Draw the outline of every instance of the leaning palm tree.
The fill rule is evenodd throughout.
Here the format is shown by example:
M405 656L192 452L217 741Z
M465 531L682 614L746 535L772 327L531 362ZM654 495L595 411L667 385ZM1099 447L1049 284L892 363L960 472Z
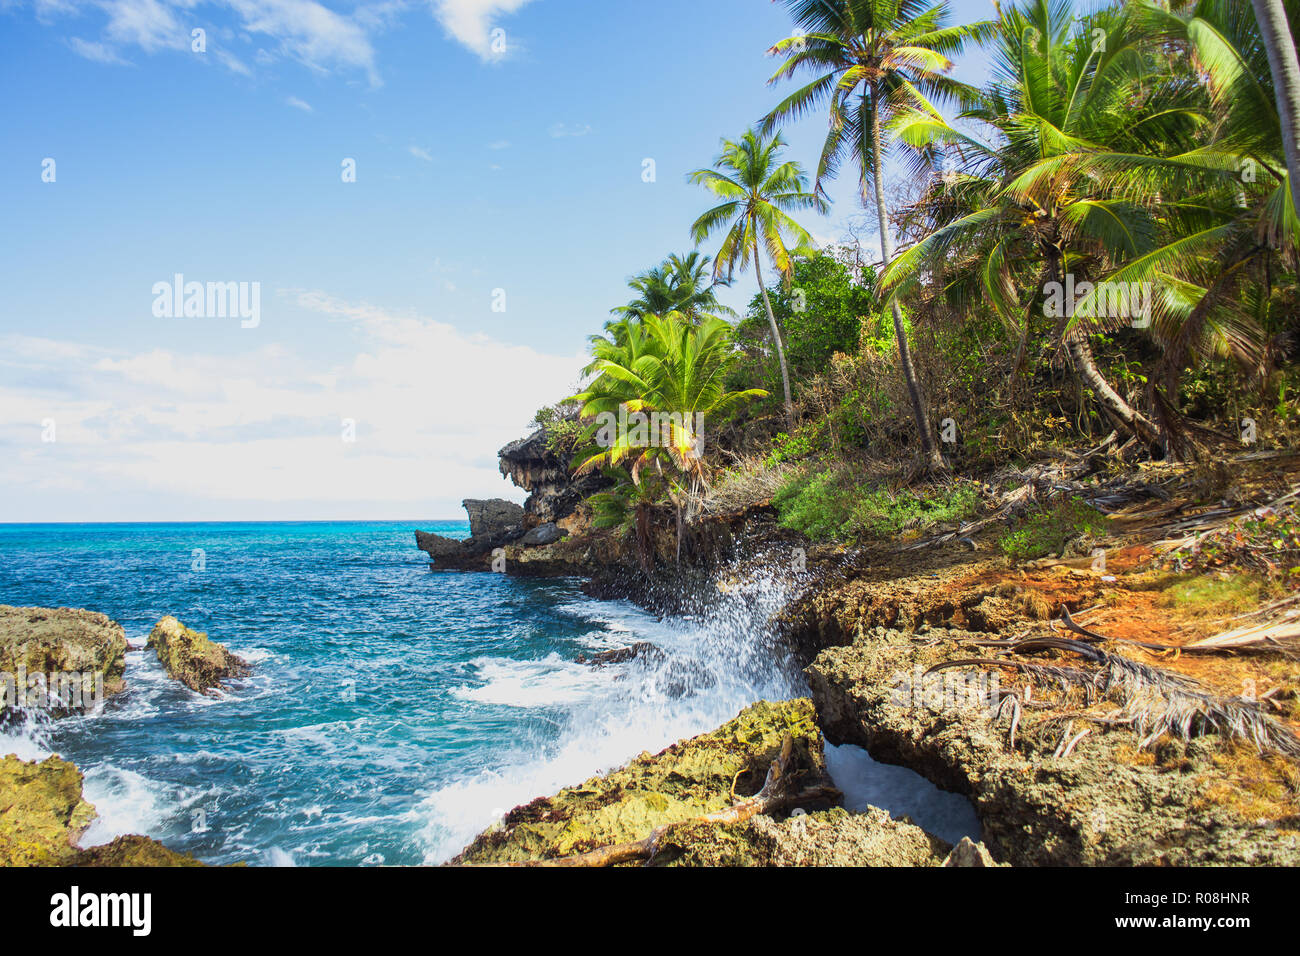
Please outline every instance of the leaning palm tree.
M1266 50L1275 92L1286 161L1290 173L1292 203L1300 211L1300 147L1296 144L1300 133L1300 68L1291 24L1283 0L1252 0L1262 40Z
M763 129L768 131L787 118L797 118L829 104L830 124L816 174L819 193L825 180L834 176L847 155L853 159L864 204L870 191L874 191L883 269L894 259L890 219L884 191L883 170L885 151L882 130L902 108L928 103L927 97L966 101L969 89L945 75L954 67L949 56L995 32L993 23L985 22L947 27L948 9L945 0L932 4L914 0L784 0L798 25L806 31L776 43L769 52L787 58L769 82L790 78L802 69L817 74L815 79L783 100L764 120ZM909 396L926 466L935 471L945 467L930 427L900 305L896 299L891 303L900 365Z
M699 244L717 231L726 231L714 264L715 276L730 281L737 267L742 270L752 263L766 310L782 378L787 425L793 432L795 419L788 369L781 333L762 276L761 261L766 254L784 282L788 283L793 273L793 255L810 251L813 243L807 231L789 215L790 211L809 209L824 212L829 205L821 196L807 191L807 180L799 163L792 161L778 162L785 142L779 134L766 135L750 129L737 141L723 139L721 152L712 169L699 169L690 174L689 181L702 185L723 201L700 216L691 228L692 239Z

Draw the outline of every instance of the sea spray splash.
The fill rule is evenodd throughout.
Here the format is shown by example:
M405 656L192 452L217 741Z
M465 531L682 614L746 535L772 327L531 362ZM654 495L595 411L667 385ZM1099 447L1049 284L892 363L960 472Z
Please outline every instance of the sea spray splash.
M558 725L541 721L500 764L439 788L426 798L416 812L424 817L425 860L431 864L446 861L510 808L623 764L641 751L655 752L681 739L715 729L754 701L788 699L806 692L800 672L774 632L773 619L801 587L806 575L790 572L788 561L764 556L736 562L720 571L699 596L697 614L653 622L637 611L635 637L655 647L627 663L600 669L551 657L542 661L482 660L474 662L483 683L457 691L466 697L503 706L561 705ZM587 611L609 610L620 605L594 604Z

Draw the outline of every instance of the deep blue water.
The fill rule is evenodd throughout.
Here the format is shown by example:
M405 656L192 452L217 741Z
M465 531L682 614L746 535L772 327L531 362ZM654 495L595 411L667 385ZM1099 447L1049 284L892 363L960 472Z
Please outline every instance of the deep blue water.
M799 689L759 636L764 610L779 595L751 595L721 620L660 622L628 604L590 601L572 580L522 580L495 574L431 574L425 555L414 547L413 528L464 536L465 523L383 523L0 525L0 604L83 607L104 612L124 626L129 643L126 693L110 699L101 713L0 739L0 753L60 752L85 771L87 797L102 814L82 844L102 842L120 833L143 832L210 862L329 864L413 864L445 860L505 809L690 734L712 729L754 699L787 697ZM216 698L202 697L166 678L144 642L154 623L169 613L253 662L255 674ZM578 655L647 639L670 649L668 664L594 669L573 662Z

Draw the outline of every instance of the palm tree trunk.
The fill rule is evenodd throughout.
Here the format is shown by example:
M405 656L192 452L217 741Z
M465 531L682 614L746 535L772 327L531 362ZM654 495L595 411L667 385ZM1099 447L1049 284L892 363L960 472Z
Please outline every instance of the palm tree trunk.
M756 243L754 251L755 272L769 320L781 372L787 421L790 432L793 433L795 426L795 415L792 400L788 368L780 333L773 309L761 275L760 252Z
M1251 0L1266 50L1274 87L1293 204L1300 212L1300 155L1297 144L1297 137L1300 133L1300 66L1295 45L1282 0Z
M946 469L931 430L907 337L903 317L898 302L896 298L891 302L894 328L899 352L899 361L909 395L915 423L921 440L922 452L926 467L932 471L941 471ZM882 144L878 110L873 97L870 107L871 127L871 152L872 174L877 208L883 270L892 262L893 250L882 177Z
M1098 370L1085 334L1079 333L1068 335L1066 347L1074 366L1082 381L1093 393L1099 403L1132 434L1145 444L1156 447L1162 447L1161 435L1156 425L1126 402L1110 385Z

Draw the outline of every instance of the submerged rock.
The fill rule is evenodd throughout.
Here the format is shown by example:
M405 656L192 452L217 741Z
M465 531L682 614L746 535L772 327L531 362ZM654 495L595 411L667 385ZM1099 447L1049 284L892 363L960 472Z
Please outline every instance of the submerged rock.
M586 664L599 668L607 665L625 663L641 657L663 658L663 652L654 645L648 642L638 642L628 646L595 653L590 656L580 655L575 662Z
M52 674L90 678L92 686L97 675L104 697L122 691L127 644L122 627L103 614L81 609L0 606L0 713L15 700L5 696L7 690L12 694L21 676L29 682L37 675L43 675L42 687Z
M210 640L206 633L191 630L174 617L168 616L160 620L148 636L147 647L154 649L168 675L201 694L219 686L223 680L246 677L252 672L248 664L221 645Z
M97 815L94 807L83 799L82 776L74 765L54 755L40 762L25 762L11 755L0 759L0 866L202 866L201 862L188 855L174 852L151 838L138 835L121 836L105 846L80 849L75 844Z
M820 733L810 700L801 699L776 703L759 701L713 732L674 744L656 755L642 754L624 767L512 810L501 823L482 833L452 862L459 864L495 864L562 857L644 837L660 825L683 821L730 806L734 801L758 792L787 735L793 740L793 770L799 786L828 785ZM681 849L678 837L672 836L654 862L668 864Z

